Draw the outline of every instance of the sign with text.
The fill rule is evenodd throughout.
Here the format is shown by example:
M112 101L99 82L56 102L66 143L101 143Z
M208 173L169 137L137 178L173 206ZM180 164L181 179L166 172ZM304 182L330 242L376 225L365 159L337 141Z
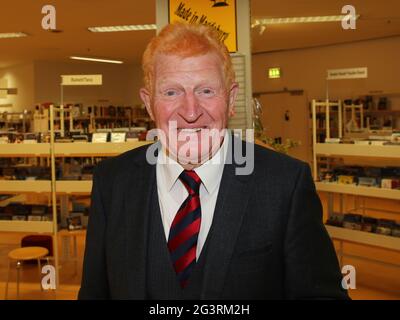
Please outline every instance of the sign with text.
M65 86L70 85L68 86L75 85L81 86L86 85L102 85L102 76L101 74L99 75L62 75L62 82L61 84Z
M336 69L328 70L327 73L327 79L329 80L350 79L359 79L368 78L368 69L367 67L363 67L361 68L356 68L340 69Z
M236 0L215 0L211 1L205 0L169 0L169 23L178 22L193 24L203 24L211 26L218 32L220 40L224 42L230 52L237 52L236 14Z
M107 138L108 134L107 133L103 133L95 132L97 133L93 133L92 138L92 143L105 143L107 142Z

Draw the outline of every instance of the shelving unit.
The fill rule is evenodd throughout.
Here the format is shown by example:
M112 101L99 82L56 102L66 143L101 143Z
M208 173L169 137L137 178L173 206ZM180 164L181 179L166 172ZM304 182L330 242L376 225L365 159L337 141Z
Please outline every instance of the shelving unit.
M325 138L330 140L331 136L331 133L335 133L336 137L341 138L342 136L342 104L341 100L335 101L321 101L313 100L311 104L311 117L312 123L311 127L313 131L312 135L316 137L316 142L325 142Z
M366 197L371 197L387 199L396 200L400 200L400 190L379 188L373 187L369 187L350 185L335 183L319 182L315 182L316 187L318 191L336 193L354 195Z
M346 241L356 243L397 251L400 249L400 238L365 232L361 231L353 230L332 226L326 225L328 232L333 239L338 239L342 241Z
M132 106L107 106L84 106L81 104L67 104L66 106L54 107L55 111L54 120L57 124L62 136L64 136L67 127L69 131L81 130L84 133L92 133L99 129L106 129L131 128L138 124L146 124L146 127L151 127L152 120L150 118L145 109L138 106L130 107ZM45 106L41 106L40 110L37 113L36 118L40 115L48 120L50 118L47 113L51 110Z
M41 180L0 180L0 193L18 194L19 193L51 193L51 181ZM57 180L56 183L56 188L57 194L90 194L92 185L92 180L80 180L76 181L64 180ZM13 199L12 201L17 201L17 199Z
M58 227L57 212L55 208L57 204L57 197L59 197L60 213L68 213L68 197L72 195L90 195L92 187L92 180L56 180L55 175L55 158L82 157L96 158L99 157L111 157L144 145L151 143L151 141L142 141L115 143L108 142L104 143L75 142L73 143L60 143L54 142L54 134L52 134L50 143L16 144L2 144L0 150L0 157L35 158L50 160L52 172L52 180L0 180L0 193L5 194L16 194L13 198L7 199L1 202L4 205L21 198L21 194L46 194L51 196L53 205L53 221L19 221L15 220L7 221L0 221L0 231L7 232L24 232L43 233L53 235L54 258L56 269L58 271L58 260L57 241ZM50 110L50 132L54 132L54 119L51 105Z
M31 118L31 112L4 112L0 113L0 131L6 130L7 131L11 129L16 132L26 132L29 127L30 122Z
M13 195L6 199L0 201L0 206L4 207L13 202L22 202L26 201L26 199L25 195L21 194L17 194L19 195ZM1 190L0 192L1 194Z
M0 231L7 232L23 232L44 233L51 234L53 231L53 222L51 221L0 221Z
M334 158L340 158L344 160L356 159L360 162L368 162L376 166L382 163L395 163L398 167L400 164L400 146L396 145L370 145L354 144L322 143L317 139L316 116L317 110L315 101L312 106L313 132L313 173L317 191L328 193L328 217L333 213L333 195L337 193L340 197L340 210L343 214L343 195L350 195L354 196L356 200L360 197L365 197L385 199L400 202L400 190L344 184L329 182L322 182L318 181L318 165L319 157ZM326 228L332 239L339 241L339 246L338 255L341 262L346 255L343 251L343 243L348 242L377 247L389 250L400 251L400 238L361 231L326 225ZM345 134L343 127L339 126L338 130L339 134L338 138ZM379 261L392 267L400 268L400 266ZM352 258L363 259L363 257L355 256ZM326 136L330 137L329 127ZM365 259L373 262L378 260ZM400 209L398 213L400 217ZM341 113L339 108L339 114Z
M56 157L94 157L113 156L147 144L150 142L144 141L137 141L133 142L110 143L112 142L102 143L76 142L70 143L54 143L55 153ZM50 152L50 143L39 143L35 144L1 144L0 157L48 157Z

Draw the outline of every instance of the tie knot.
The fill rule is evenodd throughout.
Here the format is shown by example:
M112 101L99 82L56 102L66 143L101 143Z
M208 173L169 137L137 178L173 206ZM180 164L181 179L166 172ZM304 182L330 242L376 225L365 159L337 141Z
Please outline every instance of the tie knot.
M200 177L197 175L195 171L191 170L185 170L180 174L179 178L185 186L190 195L199 195L199 192L201 181Z

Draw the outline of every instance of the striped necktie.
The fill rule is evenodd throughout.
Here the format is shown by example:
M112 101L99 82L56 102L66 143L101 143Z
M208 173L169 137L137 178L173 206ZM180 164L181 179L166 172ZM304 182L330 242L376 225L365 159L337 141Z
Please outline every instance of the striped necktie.
M168 241L168 247L173 265L182 289L186 286L189 277L196 263L196 250L201 221L201 210L199 192L201 180L193 170L185 170L180 174L179 178L186 188L189 194L178 210L171 225Z

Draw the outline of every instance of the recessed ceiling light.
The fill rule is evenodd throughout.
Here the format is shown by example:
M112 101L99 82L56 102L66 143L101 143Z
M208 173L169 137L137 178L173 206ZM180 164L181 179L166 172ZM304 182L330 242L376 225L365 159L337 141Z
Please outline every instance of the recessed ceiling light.
M15 38L26 37L27 35L27 34L20 32L16 32L14 33L0 33L0 39L9 38Z
M118 64L122 64L123 62L124 61L115 60L105 59L95 58L87 57L71 56L70 59L79 60L87 61L98 62L109 63Z
M268 18L256 19L255 18L251 28L262 25L283 24L307 23L332 22L336 22L341 21L349 16L347 15L334 15L332 16L320 16L298 17L275 18ZM361 16L356 14L355 19L357 19Z
M145 24L143 25L129 25L113 26L93 27L89 27L88 30L92 32L116 32L129 31L150 30L156 30L157 28L156 24Z

